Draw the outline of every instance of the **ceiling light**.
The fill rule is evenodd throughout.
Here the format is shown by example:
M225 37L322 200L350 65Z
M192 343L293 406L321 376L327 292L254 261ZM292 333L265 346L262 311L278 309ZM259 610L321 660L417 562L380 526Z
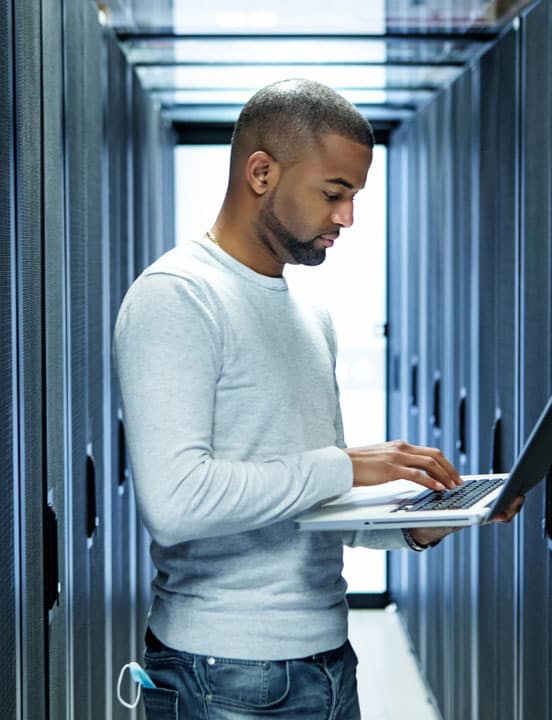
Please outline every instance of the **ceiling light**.
M215 17L215 21L218 26L227 29L263 29L275 27L278 21L276 13L266 11L240 12L230 11L216 13Z
M109 9L105 3L98 3L98 18L100 25L105 26L109 25Z

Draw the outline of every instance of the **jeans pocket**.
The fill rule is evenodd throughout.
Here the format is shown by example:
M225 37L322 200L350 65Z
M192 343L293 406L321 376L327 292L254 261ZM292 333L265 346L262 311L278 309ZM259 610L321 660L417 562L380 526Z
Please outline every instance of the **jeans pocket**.
M174 690L159 688L142 688L142 692L146 713L146 720L178 720L178 692Z
M289 663L285 661L253 661L218 658L208 658L204 666L207 689L207 697L210 702L224 704L243 709L268 709L284 702L290 692L290 674Z

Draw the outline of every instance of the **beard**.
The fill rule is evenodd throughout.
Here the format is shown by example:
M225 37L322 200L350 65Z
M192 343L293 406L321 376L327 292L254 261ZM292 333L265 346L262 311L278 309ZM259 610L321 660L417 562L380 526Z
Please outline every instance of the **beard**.
M315 238L308 241L302 241L297 237L283 224L274 211L274 193L262 210L257 225L260 241L275 257L279 257L273 245L273 238L277 240L278 244L284 248L291 260L286 258L285 262L310 266L320 265L326 258L326 248L314 248Z

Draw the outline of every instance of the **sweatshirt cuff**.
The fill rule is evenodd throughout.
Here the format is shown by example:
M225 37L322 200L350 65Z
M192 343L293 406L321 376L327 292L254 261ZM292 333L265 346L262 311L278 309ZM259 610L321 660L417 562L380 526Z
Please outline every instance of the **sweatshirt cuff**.
M335 445L305 453L308 464L312 460L312 469L317 468L312 477L316 484L316 488L319 498L319 502L327 502L350 491L353 484L353 467L352 462L346 453ZM314 457L309 458L310 454Z

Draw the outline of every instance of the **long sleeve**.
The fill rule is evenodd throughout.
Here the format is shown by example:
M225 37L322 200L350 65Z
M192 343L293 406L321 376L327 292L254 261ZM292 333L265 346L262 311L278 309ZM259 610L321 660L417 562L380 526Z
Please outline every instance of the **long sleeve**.
M402 530L374 530L370 531L362 531L343 533L343 543L349 547L364 547L374 549L392 550L401 549L410 549Z
M115 331L114 350L123 403L125 427L138 503L145 525L158 544L166 546L197 538L219 536L256 529L275 522L289 519L314 505L348 490L352 483L352 464L344 452L332 445L286 454L274 453L248 460L219 458L213 447L213 438L223 363L227 338L216 308L194 282L164 274L151 274L138 280L131 290L120 313ZM243 422L243 442L248 445L247 434L255 415L255 394L251 394L248 408L236 398L235 422ZM238 388L228 388L225 397L229 397Z

